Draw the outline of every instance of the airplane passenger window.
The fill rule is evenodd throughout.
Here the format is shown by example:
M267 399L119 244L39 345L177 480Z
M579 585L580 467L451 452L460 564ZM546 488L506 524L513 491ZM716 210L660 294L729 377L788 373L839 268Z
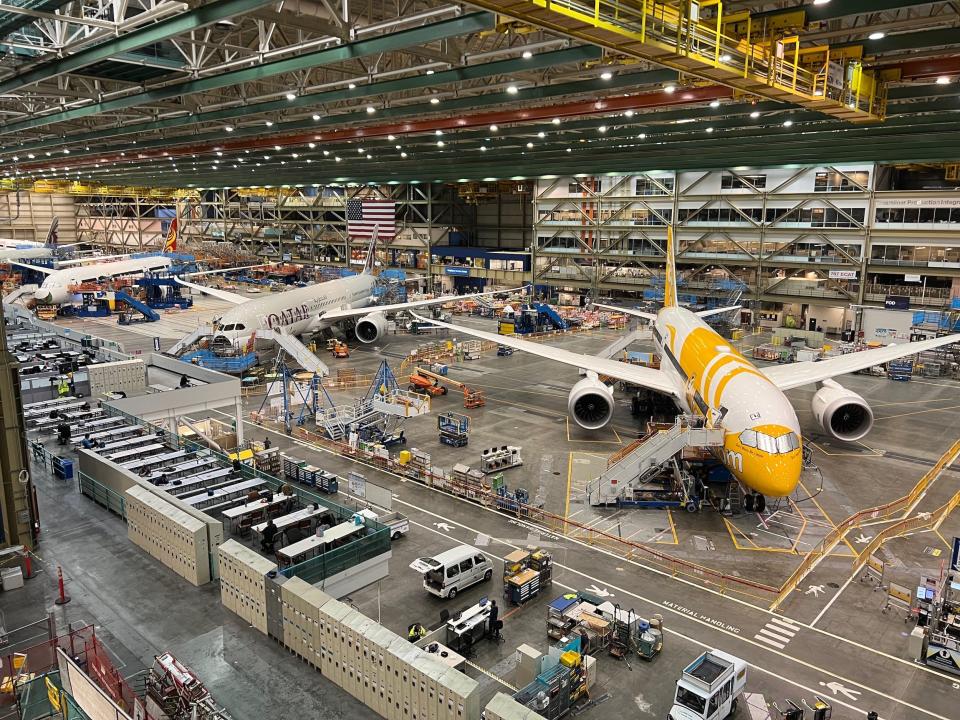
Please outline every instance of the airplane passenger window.
M757 447L757 435L756 431L747 429L740 434L740 441L743 446L753 448Z
M767 435L758 432L757 437L757 447L762 451L771 454L777 454L777 445L775 439Z

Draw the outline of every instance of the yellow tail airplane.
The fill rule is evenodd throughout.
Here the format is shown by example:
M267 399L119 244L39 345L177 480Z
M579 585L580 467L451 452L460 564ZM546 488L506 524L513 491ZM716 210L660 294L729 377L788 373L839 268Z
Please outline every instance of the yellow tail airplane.
M598 379L601 374L669 395L685 413L700 415L707 424L724 429L724 446L715 450L719 459L747 491L746 508L763 510L766 497L783 497L792 494L800 480L802 468L802 437L795 410L783 391L815 382L820 386L812 401L812 410L823 430L838 440L854 441L866 436L873 424L873 412L862 397L838 384L831 378L960 341L960 334L850 354L824 360L757 368L702 320L707 316L735 310L740 306L693 312L678 305L672 228L668 228L664 307L656 314L602 305L598 306L630 314L651 321L654 340L663 359L660 369L641 367L430 319L431 323L586 370L587 376L572 387L567 410L581 427L598 430L611 420L614 408L613 391Z

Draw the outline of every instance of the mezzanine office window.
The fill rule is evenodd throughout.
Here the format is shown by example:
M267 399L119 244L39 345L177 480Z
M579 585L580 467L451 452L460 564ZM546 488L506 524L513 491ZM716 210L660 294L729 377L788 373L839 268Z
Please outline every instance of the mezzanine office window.
M742 175L737 175L730 173L724 173L721 178L721 189L762 189L766 187L767 176L764 174Z
M844 173L823 171L816 173L814 180L814 192L861 192L869 186L869 171L853 171Z
M601 180L599 179L590 180L584 179L583 179L569 183L568 188L568 192L572 194L580 194L586 192L590 192L597 193L601 192Z
M635 196L663 196L672 193L675 186L673 177L658 177L654 179L643 177L635 180Z
M933 224L960 223L960 207L948 208L930 208L913 207L909 208L877 208L874 222L882 224L890 223L905 224Z

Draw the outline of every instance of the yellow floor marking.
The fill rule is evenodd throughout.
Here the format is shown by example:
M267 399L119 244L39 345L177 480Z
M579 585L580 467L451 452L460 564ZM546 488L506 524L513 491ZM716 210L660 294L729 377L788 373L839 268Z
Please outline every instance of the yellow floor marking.
M949 410L960 409L960 405L955 405L951 406L938 408L932 408L893 415L874 418L877 422L888 419L892 419L921 414L932 413Z
M566 434L567 442L571 443L598 444L609 444L622 445L624 444L615 429L611 428L617 440L592 440L572 439L570 436L570 424L569 415L566 418Z
M809 491L801 481L800 486L803 490L810 498L833 529L836 529L837 525L816 499ZM844 534L843 543L847 546L854 556L858 555L857 551L853 547Z
M935 529L934 531L937 535L943 542L947 548L952 550L953 545L947 541L944 537L939 531L940 530Z
M666 544L679 545L678 535L676 529L675 523L672 516L672 510L668 508L667 511L667 515L673 539L672 543L668 543L664 541L657 541Z
M826 456L832 457L843 456L870 457L884 457L884 455L872 448L870 448L862 443L859 443L864 447L872 451L873 454L866 454L859 452L838 452L840 453L829 452L820 445L811 440L807 439L806 442L814 447Z

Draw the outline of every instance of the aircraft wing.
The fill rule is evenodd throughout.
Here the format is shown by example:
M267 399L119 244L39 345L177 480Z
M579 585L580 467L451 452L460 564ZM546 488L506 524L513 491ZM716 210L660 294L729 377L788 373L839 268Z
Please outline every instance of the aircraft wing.
M602 304L595 303L595 306L608 310L622 313L645 319L651 322L655 321L658 316L654 313L649 313L630 308L626 308Z
M626 381L677 398L682 397L682 390L661 370L628 364L610 359L576 353L556 347L466 327L413 315L417 320L450 329L456 332L486 340L588 371Z
M250 298L223 290L185 281L177 277L176 282L181 285L187 286L200 292L226 301L236 305L239 305L248 302Z
M819 361L808 361L761 368L761 372L781 390L786 390L821 381L877 365L881 365L900 358L955 343L960 343L960 333L922 341L888 345L882 348L856 352Z
M348 309L333 309L320 316L324 320L333 320L366 315L376 312L393 312L441 304L454 301L496 294L516 292L525 288L516 288L512 290L444 296L432 299L385 305L372 305L360 308Z
M737 305L735 306L730 306L706 310L695 313L697 317L703 318L734 311L741 309L742 305Z
M9 265L10 264L19 266L23 267L40 272L47 275L53 274L56 270L48 268L25 263L18 262L14 261L10 261Z

